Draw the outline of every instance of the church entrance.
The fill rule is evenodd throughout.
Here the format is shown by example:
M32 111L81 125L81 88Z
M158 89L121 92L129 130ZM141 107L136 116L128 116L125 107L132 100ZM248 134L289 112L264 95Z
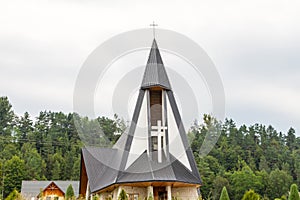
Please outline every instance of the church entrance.
M167 200L167 192L165 187L154 187L153 190L154 196L154 200Z

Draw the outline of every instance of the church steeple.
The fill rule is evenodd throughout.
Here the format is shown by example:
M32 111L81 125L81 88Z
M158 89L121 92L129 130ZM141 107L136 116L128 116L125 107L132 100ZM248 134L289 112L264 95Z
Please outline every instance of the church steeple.
M167 90L171 90L171 86L161 57L160 52L158 48L156 40L154 38L152 45L148 59L141 86L142 90L143 89L149 88L155 86L161 87Z
M152 183L161 183L165 182L169 187L175 183L185 184L199 186L202 184L200 176L191 150L188 145L187 137L171 86L166 71L155 39L154 38L146 66L142 82L129 129L122 135L112 149L91 149L83 150L82 159L84 163L82 170L88 178L87 184L80 187L89 187L92 193L109 187L114 184L133 183L141 182L148 183L152 186ZM168 197L171 198L171 193Z
M120 138L120 143L117 145L124 149L123 159L121 163L121 169L124 170L128 169L141 158L140 155L147 155L150 164L154 162L164 165L169 163L176 159L189 170L192 174L200 179L191 149L189 148L185 130L183 126L182 121L168 77L160 53L156 40L154 38L149 55L144 74L135 109L133 115L132 122L129 128L128 134Z

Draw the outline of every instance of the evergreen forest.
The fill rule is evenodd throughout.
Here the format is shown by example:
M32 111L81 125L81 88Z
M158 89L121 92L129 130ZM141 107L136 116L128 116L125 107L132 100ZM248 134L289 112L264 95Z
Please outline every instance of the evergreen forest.
M300 138L292 127L286 132L280 132L270 125L258 124L237 126L233 119L226 119L222 122L209 115L204 115L201 123L195 121L188 130L188 137L203 183L201 187L201 195L203 199L225 199L229 198L234 200L247 199L247 195L254 199L288 199L291 185L295 187L300 185ZM103 116L92 119L80 116L75 113L69 113L46 111L42 111L34 119L27 111L21 116L16 115L7 97L0 97L0 191L3 195L2 199L6 197L14 190L20 191L22 180L79 180L80 168L80 149L86 145L100 144L108 147L114 144L126 127L126 123L116 115L112 118ZM206 155L200 150L203 145L211 142L211 149ZM84 131L84 137L81 136Z

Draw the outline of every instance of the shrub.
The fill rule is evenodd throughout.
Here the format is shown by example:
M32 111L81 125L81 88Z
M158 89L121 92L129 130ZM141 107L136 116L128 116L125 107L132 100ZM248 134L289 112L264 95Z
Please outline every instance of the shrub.
M260 200L260 198L259 194L255 193L253 189L252 191L251 189L245 193L242 199L243 200Z
M224 186L221 193L220 198L220 200L230 200L230 198L229 198L227 190L225 186Z
M300 200L298 188L296 184L292 184L290 188L290 192L289 195L288 200Z
M122 189L119 195L118 200L128 200L128 198L127 194L124 189Z

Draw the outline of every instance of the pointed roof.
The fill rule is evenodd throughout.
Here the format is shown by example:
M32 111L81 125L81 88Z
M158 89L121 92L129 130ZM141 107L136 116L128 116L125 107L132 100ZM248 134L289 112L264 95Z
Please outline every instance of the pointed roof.
M154 86L159 86L165 89L170 90L171 90L171 86L161 57L160 52L157 45L156 41L154 38L152 45L148 59L148 60L144 74L142 83L141 88L144 89Z
M115 184L142 182L155 182L159 181L172 182L177 182L193 184L200 186L202 182L193 154L188 144L186 133L182 125L182 121L168 77L155 39L154 38L149 56L134 112L132 117L132 121L126 133L123 133L112 149L92 147L87 147L82 149L82 154L83 164L86 170L87 175L91 192L96 192ZM157 151L152 151L150 156L154 159L149 159L149 151L142 138L147 138L150 130L142 127L147 127L147 117L149 117L147 113L148 106L147 89L152 87L162 87L166 92L166 102L168 125L168 130L172 135L167 136L173 144L169 148L169 156L166 160L166 155L162 158L163 162L158 162L158 156Z

